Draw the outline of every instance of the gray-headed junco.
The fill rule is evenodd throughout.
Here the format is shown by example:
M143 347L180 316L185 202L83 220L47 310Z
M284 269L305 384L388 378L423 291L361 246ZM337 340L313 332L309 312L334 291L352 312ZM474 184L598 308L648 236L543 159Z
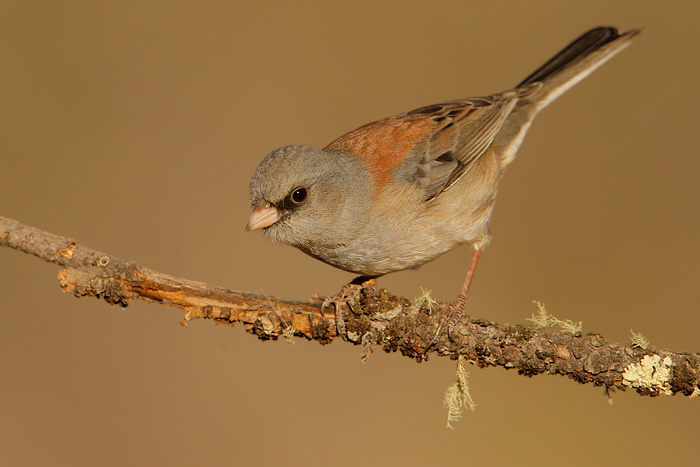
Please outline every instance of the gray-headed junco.
M246 229L261 229L269 239L291 245L316 258L338 268L363 276L363 280L410 268L415 268L462 244L472 244L474 253L464 286L455 304L462 309L481 250L490 242L489 223L500 179L505 169L513 160L527 130L538 112L629 44L640 30L633 30L620 34L613 27L599 27L586 32L511 90L483 97L461 99L428 106L364 125L340 137L321 150L303 145L286 146L271 152L258 166L250 182L252 212Z

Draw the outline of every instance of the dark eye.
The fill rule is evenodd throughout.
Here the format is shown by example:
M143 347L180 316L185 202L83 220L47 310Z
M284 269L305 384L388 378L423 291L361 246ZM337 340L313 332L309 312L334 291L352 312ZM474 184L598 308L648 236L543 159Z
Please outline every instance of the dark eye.
M303 202L307 197L307 189L302 187L299 187L294 190L291 194L291 198L293 202L298 204Z

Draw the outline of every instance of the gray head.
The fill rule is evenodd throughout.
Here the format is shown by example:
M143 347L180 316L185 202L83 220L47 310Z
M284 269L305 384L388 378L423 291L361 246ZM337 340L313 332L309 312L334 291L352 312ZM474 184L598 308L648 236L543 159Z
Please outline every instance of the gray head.
M328 152L302 145L281 147L267 155L257 168L250 182L251 205L254 207L246 230L262 229L265 234L273 240L295 246L309 253L318 248L331 248L341 242L359 228L371 195L367 170L363 162L356 158L339 152Z

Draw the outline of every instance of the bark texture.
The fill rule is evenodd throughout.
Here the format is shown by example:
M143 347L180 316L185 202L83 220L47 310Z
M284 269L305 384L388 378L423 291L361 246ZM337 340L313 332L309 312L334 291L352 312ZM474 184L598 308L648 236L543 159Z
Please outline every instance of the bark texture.
M419 304L374 287L365 287L343 308L345 325L343 339L364 347L363 358L367 357L376 345L388 352L400 351L404 356L423 361L432 353L456 359L460 356L481 367L494 366L517 370L521 375L555 374L568 377L578 382L604 386L609 390L632 388L642 395L679 394L694 397L700 394L700 355L611 343L598 334L556 331L534 326L501 324L466 316L458 316L447 326L439 327L446 305L426 300ZM233 325L239 322L250 332L262 339L299 336L325 344L338 336L333 307L322 310L321 299L315 298L307 303L281 300L245 292L231 290L164 274L87 247L71 239L43 231L0 216L0 245L23 251L61 267L58 277L62 289L79 297L90 296L124 307L133 299L142 299L180 308L185 311L183 324L196 317Z

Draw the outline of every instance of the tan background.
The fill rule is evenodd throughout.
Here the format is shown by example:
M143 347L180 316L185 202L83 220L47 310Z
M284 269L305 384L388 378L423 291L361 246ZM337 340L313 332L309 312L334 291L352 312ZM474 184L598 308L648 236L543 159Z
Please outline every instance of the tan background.
M248 215L247 182L259 160L273 148L298 142L319 146L363 123L437 101L500 91L512 86L580 33L597 24L647 28L633 45L541 114L503 183L493 224L494 241L483 257L467 312L488 319L521 324L533 311L532 299L543 300L558 317L584 321L585 331L596 331L615 341L628 341L632 327L663 348L700 352L700 232L699 31L700 10L689 2L536 2L536 6L503 2L240 2L74 2L50 6L20 0L0 5L0 213L158 270L233 288L299 299L336 292L351 276L243 229ZM360 348L339 344L261 342L239 329L198 321L183 330L178 310L136 302L125 310L61 293L55 279L57 268L5 248L0 251L0 414L0 465L266 465L500 465L673 464L698 458L700 399L643 398L629 392L616 394L611 408L601 390L556 377L524 378L501 369L469 369L477 411L467 414L454 432L444 429L443 391L454 379L454 362L436 358L420 366L397 355L375 353L367 365L360 364ZM392 274L379 284L411 298L426 286L440 299L454 298L464 277L470 250L461 248L416 271Z

